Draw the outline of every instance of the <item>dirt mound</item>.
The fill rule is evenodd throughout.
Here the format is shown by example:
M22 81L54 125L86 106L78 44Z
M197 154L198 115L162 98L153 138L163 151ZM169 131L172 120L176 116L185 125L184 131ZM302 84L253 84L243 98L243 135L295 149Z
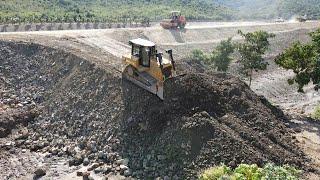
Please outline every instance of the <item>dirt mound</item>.
M93 64L74 55L62 51L33 44L0 42L0 66L3 79L7 82L1 89L21 98L29 99L32 104L41 109L41 114L28 124L29 136L17 139L14 148L27 148L40 152L45 152L52 156L56 155L70 159L70 165L78 165L85 161L90 163L97 162L102 162L109 166L105 173L118 173L142 179L160 177L192 179L196 177L198 172L204 168L222 163L235 166L241 162L263 164L267 162L273 162L279 164L289 164L306 169L306 159L301 151L295 145L289 129L283 124L285 119L281 112L256 95L243 82L232 76L220 74L209 75L192 73L169 80L165 84L166 95L164 101L126 81L121 81L116 71L99 69Z
M164 102L154 101L141 91L134 88L129 88L131 105L126 113L127 123L136 121L128 128L132 130L125 142L129 141L127 155L133 158L131 168L141 168L149 162L159 164L155 169L162 169L161 174L177 175L179 177L194 177L201 169L224 162L232 167L242 162L261 165L267 162L273 162L277 164L290 164L302 167L305 160L304 155L293 142L294 138L290 135L290 131L285 125L280 113L273 108L249 89L247 85L233 76L217 74L211 76L202 74L188 74L166 82L166 94ZM152 168L142 176L157 176L159 172L154 172ZM173 171L164 172L166 167ZM143 127L139 134L136 130ZM137 154L144 156L136 158Z

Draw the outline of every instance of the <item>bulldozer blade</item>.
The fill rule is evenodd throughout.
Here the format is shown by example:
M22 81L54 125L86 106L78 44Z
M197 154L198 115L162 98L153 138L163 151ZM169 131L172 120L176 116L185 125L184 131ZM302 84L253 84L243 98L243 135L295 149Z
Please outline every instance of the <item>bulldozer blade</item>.
M136 70L132 66L128 66L123 73L123 77L129 81L142 88L156 95L162 100L164 99L163 94L163 85L159 85L161 84L154 78L148 74L146 73L141 73ZM127 73L131 71L132 69L133 71L133 73ZM131 67L131 70L130 69Z

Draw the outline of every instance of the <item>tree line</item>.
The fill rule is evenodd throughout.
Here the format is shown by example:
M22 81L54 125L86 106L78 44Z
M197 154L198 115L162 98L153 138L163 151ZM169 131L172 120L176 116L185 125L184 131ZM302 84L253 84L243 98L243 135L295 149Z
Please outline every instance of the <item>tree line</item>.
M312 18L319 18L319 14L320 2L316 0L304 0L300 1L282 0L277 1L273 0L268 3L263 0L253 2L246 0L230 1L232 0L221 0L217 1L207 0L166 0L162 1L150 0L61 0L12 0L8 1L0 1L0 23L41 23L82 22L99 22L122 23L139 22L147 20L152 21L158 21L169 16L171 10L181 10L182 14L189 20L206 20L223 21L243 19L268 19L280 16L285 18L289 18L293 15L302 15L306 14Z
M187 19L194 20L217 20L232 19L232 11L225 7L217 5L209 1L203 1L199 2L194 0L188 0L180 1L176 0L160 2L152 0L140 0L136 1L130 0L80 0L76 1L66 0L53 0L49 1L45 0L26 0L22 1L14 0L9 1L0 1L0 23L49 23L54 22L58 23L65 22L102 22L121 23L140 22L148 20L151 21L157 21L164 18L168 18L171 10L181 10L183 15L185 15Z
M200 62L209 70L224 72L227 72L230 65L234 60L231 55L236 52L241 56L237 61L240 66L239 71L249 79L248 85L251 86L252 79L254 72L261 70L265 70L269 64L265 61L264 56L270 45L269 39L275 37L275 34L269 33L265 31L260 31L245 33L239 30L238 33L243 38L243 42L232 42L231 38L221 41L215 49L210 53L205 53L201 50L197 49L192 51L189 57L194 60ZM275 63L280 67L294 72L295 76L287 80L289 85L297 85L297 91L303 93L306 85L312 83L315 91L320 90L320 29L315 31L308 34L312 40L308 43L302 43L298 41L294 42L289 48L287 48L274 59ZM314 118L320 119L320 105L314 113Z
M274 34L263 31L259 31L244 33L239 30L238 34L243 37L243 42L232 42L232 38L221 41L215 49L209 54L204 53L202 50L196 49L192 51L189 57L194 60L202 62L209 69L223 72L227 72L230 65L234 59L230 56L236 51L239 53L240 57L237 62L241 65L239 69L241 73L249 77L249 86L251 83L254 71L265 70L269 64L265 61L264 56L270 45L269 39L275 37ZM314 84L314 90L320 90L320 29L316 30L316 31L309 33L312 42L304 44L298 41L293 43L290 47L286 49L275 58L275 63L284 69L291 70L295 73L294 77L288 80L289 85L298 84L298 92L303 92L303 87L309 84L310 82Z
M211 53L207 54L201 50L197 49L192 51L190 57L195 60L203 62L203 63L208 69L223 72L227 72L230 65L233 60L231 56L236 50L240 56L238 63L241 65L239 69L242 74L249 78L249 86L251 86L252 78L254 71L265 70L267 67L268 63L264 60L263 56L266 52L270 44L269 39L275 37L275 35L271 33L264 31L260 31L244 33L239 29L238 33L244 40L244 42L238 43L232 42L232 38L225 40L221 41L215 49Z

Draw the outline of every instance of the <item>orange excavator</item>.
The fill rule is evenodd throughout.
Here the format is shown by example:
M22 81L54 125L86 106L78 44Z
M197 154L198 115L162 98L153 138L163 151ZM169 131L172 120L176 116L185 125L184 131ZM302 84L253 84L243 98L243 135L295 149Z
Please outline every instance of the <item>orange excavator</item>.
M175 29L179 28L180 29L184 29L184 28L186 24L186 19L185 17L181 15L180 11L172 11L171 14L171 19L165 19L160 22L160 25L165 29Z

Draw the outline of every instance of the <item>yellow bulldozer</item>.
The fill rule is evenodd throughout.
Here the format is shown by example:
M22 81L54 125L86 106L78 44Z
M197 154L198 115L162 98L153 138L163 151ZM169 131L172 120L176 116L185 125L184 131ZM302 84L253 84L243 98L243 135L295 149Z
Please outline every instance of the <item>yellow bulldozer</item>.
M128 41L131 46L131 54L123 56L123 61L125 68L122 73L123 77L144 89L152 93L157 95L160 99L164 100L164 81L175 76L175 62L173 59L172 50L166 50L166 52L169 56L169 59L163 58L163 53L157 51L155 43L144 39L139 38Z

